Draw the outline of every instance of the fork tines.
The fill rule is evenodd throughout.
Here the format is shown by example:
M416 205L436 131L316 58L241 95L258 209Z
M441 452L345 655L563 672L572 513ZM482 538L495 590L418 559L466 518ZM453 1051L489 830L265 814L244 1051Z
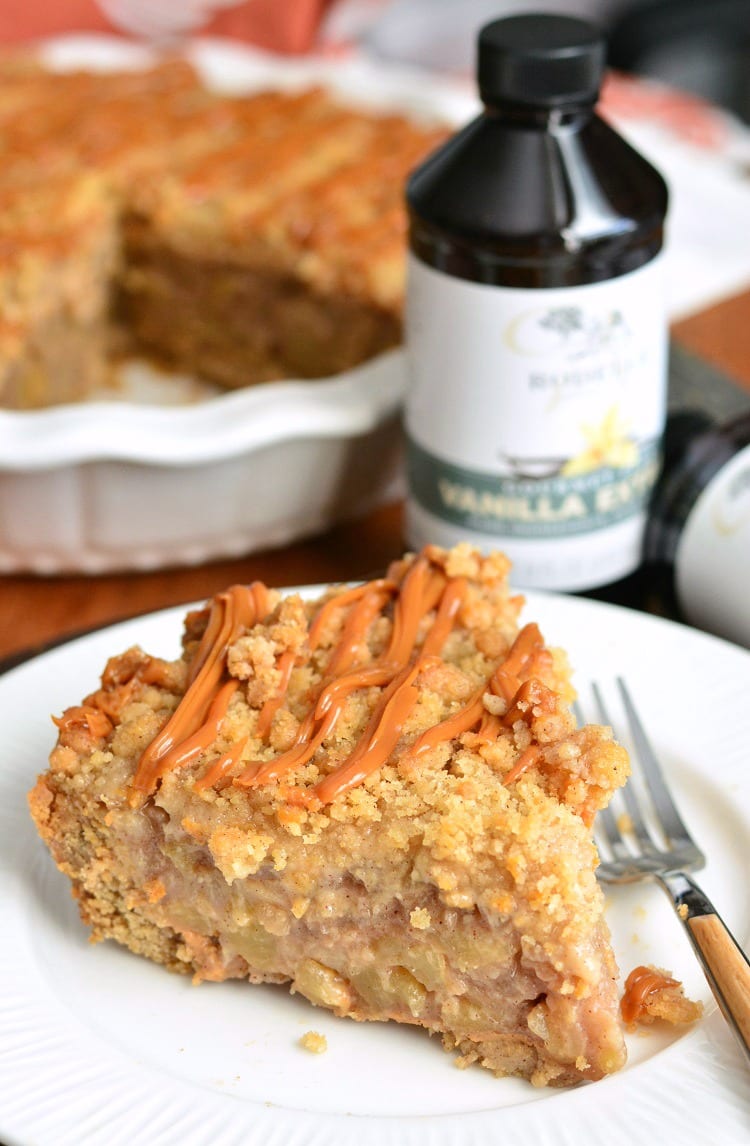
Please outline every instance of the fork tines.
M691 838L666 784L658 759L644 729L631 696L622 678L616 678L627 731L625 735L612 716L600 686L593 682L591 686L599 721L612 727L615 737L630 750L633 773L620 795L615 797L611 807L601 810L597 816L598 835L603 843L603 875L614 875L614 871L607 872L607 859L609 854L623 875L622 865L632 858L653 857L656 866L664 866L664 861L671 857L682 866L701 867L706 860ZM577 719L582 722L581 704L575 705Z

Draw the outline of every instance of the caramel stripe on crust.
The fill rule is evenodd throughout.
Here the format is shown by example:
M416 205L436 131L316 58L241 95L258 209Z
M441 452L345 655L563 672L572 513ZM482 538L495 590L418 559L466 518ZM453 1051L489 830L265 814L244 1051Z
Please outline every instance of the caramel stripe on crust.
M152 792L165 773L185 762L181 754L189 738L193 746L207 747L215 737L218 725L226 711L209 715L225 671L227 650L240 633L264 617L268 608L268 591L262 583L256 582L251 586L234 586L214 598L206 630L188 675L188 688L176 711L142 756L132 784L134 802ZM224 693L223 698L228 706L231 695Z
M228 783L245 789L278 782L311 760L335 728L350 696L359 690L375 687L383 691L356 745L345 760L310 788L287 788L289 803L313 806L331 803L390 761L418 698L417 682L420 674L441 663L441 653L467 596L466 578L449 576L436 564L429 547L410 562L394 564L388 577L347 589L323 603L309 626L307 649L317 649L328 624L341 609L349 608L338 639L331 650L323 676L290 747L270 761L252 760L231 781L227 775L240 761L249 738L233 744L212 763L195 785L200 790ZM133 783L132 801L137 804L154 791L165 774L195 761L216 740L240 681L227 677L227 651L235 640L265 618L269 610L269 591L259 581L250 586L234 586L213 600L203 637L188 671L188 688L174 713L141 757ZM412 759L471 730L484 740L493 739L520 720L529 723L532 711L554 712L555 694L531 673L549 656L537 626L529 623L521 631L488 681L455 713L421 734L405 753ZM295 665L305 661L302 654L286 649L278 659L279 684L259 710L256 732L261 741L268 738L274 717L284 702ZM393 599L391 638L373 663L361 664L369 628ZM525 749L505 778L509 784L540 758L541 749L533 744ZM488 694L505 702L504 715L488 711L484 700ZM431 614L432 620L420 648L418 642L420 631Z

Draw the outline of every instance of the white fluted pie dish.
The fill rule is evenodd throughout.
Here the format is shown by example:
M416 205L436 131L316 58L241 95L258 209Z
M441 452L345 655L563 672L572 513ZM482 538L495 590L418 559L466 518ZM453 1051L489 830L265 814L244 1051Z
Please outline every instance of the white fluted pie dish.
M46 574L152 568L236 556L308 536L398 496L401 448L398 416L404 388L403 355L394 350L334 379L314 382L274 382L181 405L150 405L140 396L149 389L149 368L137 363L128 367L123 400L95 401L30 412L0 411L0 572L27 571ZM128 385L138 392L139 401L127 400Z

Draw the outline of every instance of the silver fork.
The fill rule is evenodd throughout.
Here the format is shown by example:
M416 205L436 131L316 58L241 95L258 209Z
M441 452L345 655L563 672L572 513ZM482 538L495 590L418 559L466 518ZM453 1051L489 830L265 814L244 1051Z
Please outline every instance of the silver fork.
M706 895L686 872L705 867L705 857L688 832L665 782L660 766L623 680L618 678L617 682L622 698L638 763L652 804L648 812L631 781L624 786L623 797L627 814L626 823L617 820L610 807L600 811L596 819L597 839L604 857L597 871L603 883L627 883L646 878L655 879L668 894L688 936L722 1012L750 1062L750 962ZM595 683L592 687L600 722L613 726L600 689ZM583 723L580 705L575 706L579 724Z

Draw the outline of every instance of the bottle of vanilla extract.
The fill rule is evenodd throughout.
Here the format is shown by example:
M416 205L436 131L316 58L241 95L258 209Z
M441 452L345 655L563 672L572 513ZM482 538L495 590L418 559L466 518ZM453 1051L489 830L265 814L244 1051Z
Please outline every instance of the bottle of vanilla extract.
M407 189L410 231L406 334L410 379L406 410L408 469L407 533L410 546L468 540L484 549L501 548L513 559L515 585L575 591L594 588L625 577L640 563L647 504L658 474L666 388L666 326L661 257L668 192L660 175L595 113L605 56L605 42L592 25L571 17L526 14L499 20L484 27L478 41L478 80L484 112L431 156L411 177Z

